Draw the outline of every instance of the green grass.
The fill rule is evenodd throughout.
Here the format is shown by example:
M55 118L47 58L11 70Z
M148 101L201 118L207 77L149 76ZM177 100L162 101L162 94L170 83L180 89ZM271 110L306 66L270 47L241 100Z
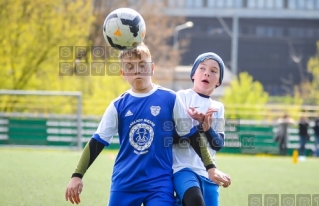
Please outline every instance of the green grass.
M68 182L81 153L73 151L0 148L0 205L11 206L58 206L71 205L71 203L65 201L64 194ZM318 186L319 159L309 158L304 162L293 164L291 157L281 157L234 155L217 155L219 169L231 175L232 179L232 184L228 189L220 188L220 197L221 206L243 206L248 205L248 194L314 194L319 193ZM81 206L93 206L106 205L108 199L111 175L116 152L112 151L107 151L102 153L88 171L84 178L84 187L81 196Z

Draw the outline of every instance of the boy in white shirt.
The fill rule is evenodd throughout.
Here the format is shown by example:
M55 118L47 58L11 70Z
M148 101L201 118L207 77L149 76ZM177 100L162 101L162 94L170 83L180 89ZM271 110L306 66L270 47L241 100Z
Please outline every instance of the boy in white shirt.
M198 128L207 145L212 156L224 146L224 107L222 103L212 100L210 97L216 87L221 85L223 79L224 67L223 61L216 53L208 52L198 56L194 63L190 76L194 84L193 88L179 91L178 90L177 95L180 99L186 108L189 108L188 113L192 118L198 121ZM216 206L219 205L219 185L222 185L220 181L216 181L210 174L211 168L205 167L203 163L192 147L187 144L180 144L182 138L180 138L179 143L174 145L173 150L173 159L174 185L177 196L179 200L177 204L185 206L192 205L212 205ZM228 187L231 181L229 176L219 171L215 171L215 173L229 182L223 187Z

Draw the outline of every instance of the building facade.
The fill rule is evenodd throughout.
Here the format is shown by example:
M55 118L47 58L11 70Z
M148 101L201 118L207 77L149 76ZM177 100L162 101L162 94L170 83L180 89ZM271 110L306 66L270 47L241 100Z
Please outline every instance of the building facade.
M307 71L307 63L310 57L315 55L317 50L316 43L319 39L319 0L165 0L165 12L171 16L185 16L188 21L192 21L195 25L191 28L178 31L178 39L189 39L190 43L186 51L182 56L181 65L188 66L192 64L194 59L201 53L211 51L219 54L225 62L227 67L235 74L246 71L256 80L262 83L266 91L271 95L278 95L291 94L293 91L293 86L299 84L300 82L312 78Z

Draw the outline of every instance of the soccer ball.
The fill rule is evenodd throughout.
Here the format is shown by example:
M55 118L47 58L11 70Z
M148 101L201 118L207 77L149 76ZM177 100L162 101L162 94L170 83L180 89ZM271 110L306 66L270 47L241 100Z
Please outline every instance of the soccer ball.
M103 29L103 35L107 43L112 47L116 49L121 50L132 49L137 46L143 41L146 34L146 26L143 17L136 11L132 9L128 8L119 8L110 13L106 18L104 22Z

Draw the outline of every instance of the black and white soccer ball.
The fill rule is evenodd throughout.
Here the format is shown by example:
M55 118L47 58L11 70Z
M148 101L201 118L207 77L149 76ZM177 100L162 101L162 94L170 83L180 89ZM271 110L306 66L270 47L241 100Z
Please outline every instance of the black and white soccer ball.
M146 33L146 27L145 22L142 16L136 11L132 9L128 8L120 8L111 12L106 18L104 22L103 29L103 35L107 43L112 47L116 49L121 50L132 49L142 43L145 37Z

